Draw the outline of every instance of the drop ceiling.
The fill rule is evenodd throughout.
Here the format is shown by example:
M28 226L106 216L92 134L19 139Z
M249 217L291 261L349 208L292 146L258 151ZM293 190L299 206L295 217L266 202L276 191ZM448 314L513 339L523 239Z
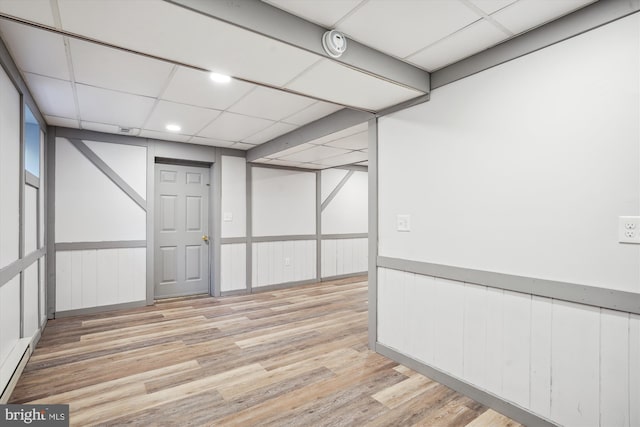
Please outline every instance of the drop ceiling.
M287 42L163 0L0 0L0 34L14 59L48 124L59 126L133 135L181 142L248 150L346 107L375 112L418 97L425 92L342 63ZM279 9L326 28L337 28L353 40L429 73L587 5L591 0L264 0L264 5ZM365 123L255 161L259 163L320 169L348 164L367 165L367 134ZM208 76L211 71L234 76L229 84L215 84ZM167 132L168 123L179 124L181 131Z

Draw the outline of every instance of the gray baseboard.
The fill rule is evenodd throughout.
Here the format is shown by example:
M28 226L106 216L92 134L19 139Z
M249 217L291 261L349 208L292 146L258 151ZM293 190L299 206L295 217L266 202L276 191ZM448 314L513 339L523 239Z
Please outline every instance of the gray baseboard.
M146 300L140 300L142 301L137 301L126 303L117 304L86 308L62 311L55 312L55 318L63 318L75 316L87 315L100 313L110 311L119 310L142 307L146 306L147 304Z
M323 282L337 280L355 277L362 276L364 277L363 280L367 280L368 275L368 271L363 271L361 272L350 273L346 274L333 276L322 277L321 280Z
M514 403L505 400L485 390L479 388L438 369L416 360L408 356L377 342L375 348L376 352L407 367L464 395L526 426L532 427L537 426L552 427L558 427L559 425L524 408Z
M282 283L251 288L251 293L256 293L275 290L283 289L298 286L318 283L321 281L315 278L313 279L298 281L288 282Z

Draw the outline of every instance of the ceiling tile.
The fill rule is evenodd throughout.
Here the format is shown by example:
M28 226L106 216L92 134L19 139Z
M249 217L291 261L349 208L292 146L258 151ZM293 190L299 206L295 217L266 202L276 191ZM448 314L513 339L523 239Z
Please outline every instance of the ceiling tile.
M319 145L323 145L333 141L367 131L368 129L368 122L363 123L359 124L322 137L309 142L312 144Z
M188 142L192 144L205 145L209 146L222 147L230 147L235 143L231 141L218 140L209 138L205 138L194 136Z
M115 125L82 121L81 124L83 129L100 132L109 133L115 133L120 134L121 132L119 131L120 127Z
M24 76L28 87L29 87L42 114L52 116L73 118L77 116L74 96L71 83L67 81L55 79L34 74L25 73Z
M341 104L378 111L387 107L421 96L423 92L403 87L359 72L328 59L323 59L286 86L292 90L332 101ZM353 88L359 88L355 92Z
M308 143L304 143L306 144L301 144L273 154L266 156L269 158L280 158L296 153L312 148L315 145Z
M318 60L316 55L230 24L191 11L185 8L160 0L120 0L98 1L76 0L58 0L63 28L69 31L105 41L120 46L189 64L205 69L251 80L267 82L275 86L282 86Z
M301 96L269 88L262 87L258 87L230 108L229 111L247 115L257 117L278 121L284 118L302 110L315 102L315 100Z
M255 147L255 145L238 142L238 143L233 144L230 148L241 150L243 150L245 151Z
M368 159L367 153L356 151L354 151L349 153L337 156L317 160L315 163L321 164L327 166L338 166L345 165L362 162Z
M305 162L288 161L276 159L272 159L269 163L271 165L281 166L290 167L303 167L304 163Z
M319 101L304 109L283 119L285 122L299 125L303 125L319 119L344 108L342 106Z
M297 128L297 126L285 123L279 122L247 138L242 141L243 142L254 144L260 144L287 133Z
M146 118L151 111L155 102L153 98L134 95L80 84L76 84L76 89L81 119L93 122L111 124L126 127L141 128Z
M239 80L233 79L227 84L217 84L210 79L209 73L184 67L178 67L178 68L162 96L162 99L196 106L221 110L225 110L237 101L256 86Z
M190 139L190 135L184 135L166 132L161 132L150 130L141 129L140 133L140 137L172 141L178 142L182 142L186 143Z
M159 101L144 126L145 129L165 132L167 124L176 124L181 127L180 134L189 135L195 135L209 123L220 115L220 111L165 101Z
M15 62L22 71L38 74L65 80L70 80L65 46L62 36L53 33L4 20L0 20L0 32Z
M513 3L518 0L467 0L472 4L477 7L485 13L487 14L491 14Z
M403 58L407 56L480 18L479 15L459 1L443 0L418 1L412 0L370 0L338 25L338 29L354 39L374 48L397 57Z
M424 50L407 58L407 60L429 71L433 71L479 52L497 44L502 41L511 37L486 20L481 20L471 25L436 43Z
M224 112L212 123L200 132L198 136L200 136L231 141L240 141L272 125L273 121L226 112Z
M332 28L337 22L359 4L363 0L307 0L303 1L297 0L263 0L263 1L297 16L301 17L307 20L328 28Z
M320 163L320 160L339 155L348 153L348 151L336 148L323 146L314 146L312 148L282 157L279 159L287 161L308 162L313 162Z
M72 128L80 128L78 119L74 119L52 116L44 115L45 120L48 125L53 126Z
M158 97L165 86L170 75L173 65L165 62L103 46L74 39L70 39L70 47L75 79L79 83L141 95Z
M528 0L521 0L491 15L495 20L504 26L515 34L523 32L565 15L589 4L595 2L595 0L566 0L550 1Z
M366 131L353 135L349 136L326 143L326 147L327 146L352 150L362 150L368 148L368 132Z
M0 0L0 11L9 15L53 27L55 26L50 1L46 0L32 1L18 0Z

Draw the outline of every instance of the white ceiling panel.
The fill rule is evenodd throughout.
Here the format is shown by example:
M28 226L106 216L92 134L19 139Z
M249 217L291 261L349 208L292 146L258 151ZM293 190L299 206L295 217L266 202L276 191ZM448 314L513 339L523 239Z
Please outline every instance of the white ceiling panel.
M79 83L141 95L158 97L166 84L173 68L172 64L138 55L125 52L91 43L70 39L70 47L75 79Z
M258 87L251 92L230 108L229 111L252 116L278 121L284 118L302 110L315 102L315 100L301 96L273 89L262 87Z
M196 144L209 146L222 147L230 147L235 143L231 141L216 140L216 139L197 137L192 137L188 142L192 144Z
M370 0L338 25L338 29L354 39L394 56L403 58L455 31L479 19L479 15L459 1L442 0L417 1L413 0Z
M362 150L368 148L368 132L366 131L360 133L343 138L332 141L325 145L333 147L346 149L351 150Z
M350 106L358 106L377 111L424 94L422 92L393 84L359 72L330 60L324 59L311 68L286 86L290 89ZM353 91L354 86L360 89L357 91Z
M241 150L242 150L246 151L256 146L255 145L238 142L238 143L233 144L230 148Z
M268 141L272 139L294 130L297 126L285 123L280 122L274 124L266 129L255 134L247 138L242 141L243 142L254 144L260 144Z
M274 122L269 120L241 115L233 113L224 112L212 123L200 132L198 136L206 137L231 141L241 141L254 134L271 126Z
M342 106L337 105L325 102L318 101L305 109L290 116L284 119L285 122L299 125L303 125L324 117L343 108Z
M486 20L481 20L432 45L424 50L407 58L411 62L429 71L433 71L474 54L497 44L510 36Z
M151 115L144 126L145 129L159 131L166 131L167 124L176 124L182 128L178 133L186 135L195 135L209 123L220 115L220 111L216 110L197 107L165 101L159 101L153 110Z
M358 5L363 0L306 0L302 1L298 0L262 0L267 3L307 20L328 28L333 28L336 23Z
M304 163L302 162L288 161L276 159L272 159L268 164L272 165L290 167L303 167Z
M59 117L47 115L44 115L45 120L48 125L55 126L73 128L80 128L78 120L74 119Z
M538 26L567 14L594 2L596 0L557 0L551 1L529 0L520 0L492 15L495 20L504 26L515 34L518 34L522 32Z
M60 117L75 118L77 115L73 91L71 83L67 81L55 79L34 74L25 73L23 76L34 97L37 104L42 114Z
M152 109L155 101L153 98L139 96L85 85L77 84L76 87L78 102L81 113L81 119L87 121L110 124L126 127L141 128Z
M316 170L325 169L328 167L326 166L314 163L300 163L298 167L308 169L312 169Z
M213 82L210 78L209 73L184 67L178 67L176 72L170 82L161 98L171 101L203 107L224 110L231 106L256 86L248 83L233 79L227 84L221 84Z
M0 11L9 15L49 26L54 27L55 23L52 12L51 6L49 0L0 0Z
M319 145L327 144L326 143L367 131L368 129L368 122L363 123L359 124L322 137L309 142L312 144Z
M285 161L308 162L317 162L323 159L348 153L348 151L336 148L323 146L316 146L300 152L281 157L279 158Z
M16 23L0 20L0 31L3 39L8 46L12 56L19 68L23 71L70 81L65 45L62 36Z
M314 162L326 166L338 166L350 164L357 163L364 161L368 159L367 153L357 151L353 151L346 154L341 155L327 158L320 159Z
M146 52L210 70L248 79L267 82L280 87L318 60L316 55L226 23L193 12L173 4L159 0L112 0L108 1L58 0L62 23L64 29L132 49Z
M91 122L83 121L81 123L82 129L100 132L109 133L117 133L117 134L121 133L119 130L119 126L107 124Z
M185 143L189 141L191 137L188 135L176 134L178 133L161 132L150 130L142 129L140 132L140 136L144 138L150 138L155 139L166 140Z
M477 7L485 13L487 14L491 14L513 3L518 0L467 0L472 4Z
M309 149L314 147L314 145L309 143L304 143L306 144L301 144L281 151L267 156L269 158L280 158Z

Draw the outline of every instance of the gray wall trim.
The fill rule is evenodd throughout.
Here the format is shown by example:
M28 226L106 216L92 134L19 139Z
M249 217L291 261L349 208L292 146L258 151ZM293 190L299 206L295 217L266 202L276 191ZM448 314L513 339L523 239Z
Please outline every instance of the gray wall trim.
M368 277L369 284L368 289L368 342L369 348L373 350L377 341L377 267L378 245L378 165L377 161L378 157L378 118L369 121L368 126L368 148L369 162L368 185Z
M351 68L383 79L402 86L425 92L429 92L429 74L423 70L361 44L349 38L347 51L338 59L331 58L326 55L321 44L321 37L327 29L267 4L257 1L229 0L223 2L204 0L167 0L173 3L250 31L290 45L347 66Z
M352 170L353 171L368 172L368 166L360 165L346 165L342 166L339 166L326 169L322 169L324 170L333 169Z
M147 147L146 180L146 199L147 203L146 218L146 301L147 305L153 305L155 297L155 224L154 220L155 214L155 144L151 143Z
M214 162L206 162L191 160L184 160L180 159L159 157L155 157L154 160L155 164L179 165L184 166L196 167L205 168L210 168Z
M254 293L258 293L262 292L288 288L298 286L311 284L315 284L320 282L320 280L316 278L312 279L299 281L287 282L270 285L252 287L251 292Z
M250 162L282 151L305 143L336 132L365 122L371 118L372 114L345 108L326 116L253 148L247 151L247 161Z
M69 139L91 140L93 141L113 143L127 145L142 146L146 147L148 144L148 139L129 135L111 134L81 129L66 128L62 127L56 127L56 136Z
M19 246L19 258L23 259L25 255L25 216L26 212L25 199L25 186L26 182L25 165L25 119L24 96L20 95L20 124L19 157ZM20 305L19 309L20 317L20 338L24 338L24 275L21 271L19 281L19 293ZM36 242L37 247L40 242Z
M392 113L424 103L430 101L430 94L428 93L426 94L409 100L384 109L377 113L376 116L379 117L387 115Z
M276 165L272 165L260 163L247 163L252 167L256 168L273 169L291 171L309 173L314 173L318 171L315 169L310 169L298 167L286 166Z
M245 182L246 190L246 213L245 217L246 225L246 249L245 247L246 254L245 258L246 270L246 288L247 292L251 292L252 285L253 265L252 261L253 253L253 229L252 225L253 221L252 198L253 187L252 184L252 165L246 162L246 184Z
M329 281L344 279L349 278L362 276L364 282L365 281L367 280L367 271L360 271L362 272L357 272L339 275L322 277L321 280L322 282Z
M366 233L349 233L347 234L324 234L321 236L322 240L330 240L351 239L368 238L370 234Z
M324 211L331 202L335 198L342 188L343 188L354 173L354 170L349 170L345 176L341 180L321 204L321 211Z
M218 148L218 152L223 156L228 156L246 158L246 151L244 150L240 150L229 148L223 147L225 148Z
M640 314L640 293L636 293L563 282L472 269L415 261L379 256L377 260L378 267L386 268L484 286L581 304L636 314Z
M252 237L252 243L267 242L289 241L293 241L308 240L308 241L315 240L319 237L315 234L311 234L307 235L292 235L270 236L256 236Z
M146 212L146 201L123 179L87 146L82 140L74 138L68 138L68 141L73 145L90 161L113 182L128 196Z
M63 311L59 311L55 313L55 318L63 318L77 316L88 315L106 312L111 311L128 309L133 308L137 308L147 306L147 300L141 300L139 301L101 306L79 309L69 310Z
M482 71L563 41L636 12L640 10L640 0L601 0L575 12L477 54L432 73L432 90Z
M215 296L220 296L221 286L221 254L222 208L221 203L222 181L222 157L221 150L217 150L216 157L216 162L210 167L211 185L210 210L212 214L209 219L210 225L211 242L210 247L211 266L210 270L210 295Z
M559 426L552 421L533 413L526 409L479 388L469 383L452 376L436 368L418 361L380 343L376 343L375 350L380 354L401 364L470 398L502 414L527 426L543 426L556 427Z
M238 290L222 291L219 296L223 297L232 296L247 295L248 293L247 289L240 289Z
M25 179L25 184L38 189L40 188L40 182L39 178L29 172L25 170L24 175L25 173L24 181ZM45 159L41 159L42 162Z
M316 190L315 211L316 215L315 219L316 233L315 237L316 241L316 278L320 279L322 275L322 242L321 238L322 228L322 204L321 200L322 190L322 179L320 171L316 171ZM348 172L351 174L354 172Z
M47 289L46 296L47 303L46 307L48 319L53 319L55 311L56 277L55 231L55 155L56 135L57 129L53 127L48 127L46 141L46 178L45 182L46 186L46 222L45 220L46 237L45 241L47 250L46 263L46 285Z
M220 242L222 245L226 244L230 244L247 243L247 237L228 237L226 238L222 238L221 237Z
M7 283L12 280L29 267L39 259L46 254L46 248L41 248L27 255L22 258L15 261L1 269L0 270L0 287L4 286Z
M0 390L0 404L7 404L26 366L29 360L33 350L30 345L27 345L16 367L7 384L3 390Z
M132 240L130 241L107 241L85 242L64 242L56 243L55 246L56 251L65 251L88 250L113 249L130 248L147 248L147 240Z

